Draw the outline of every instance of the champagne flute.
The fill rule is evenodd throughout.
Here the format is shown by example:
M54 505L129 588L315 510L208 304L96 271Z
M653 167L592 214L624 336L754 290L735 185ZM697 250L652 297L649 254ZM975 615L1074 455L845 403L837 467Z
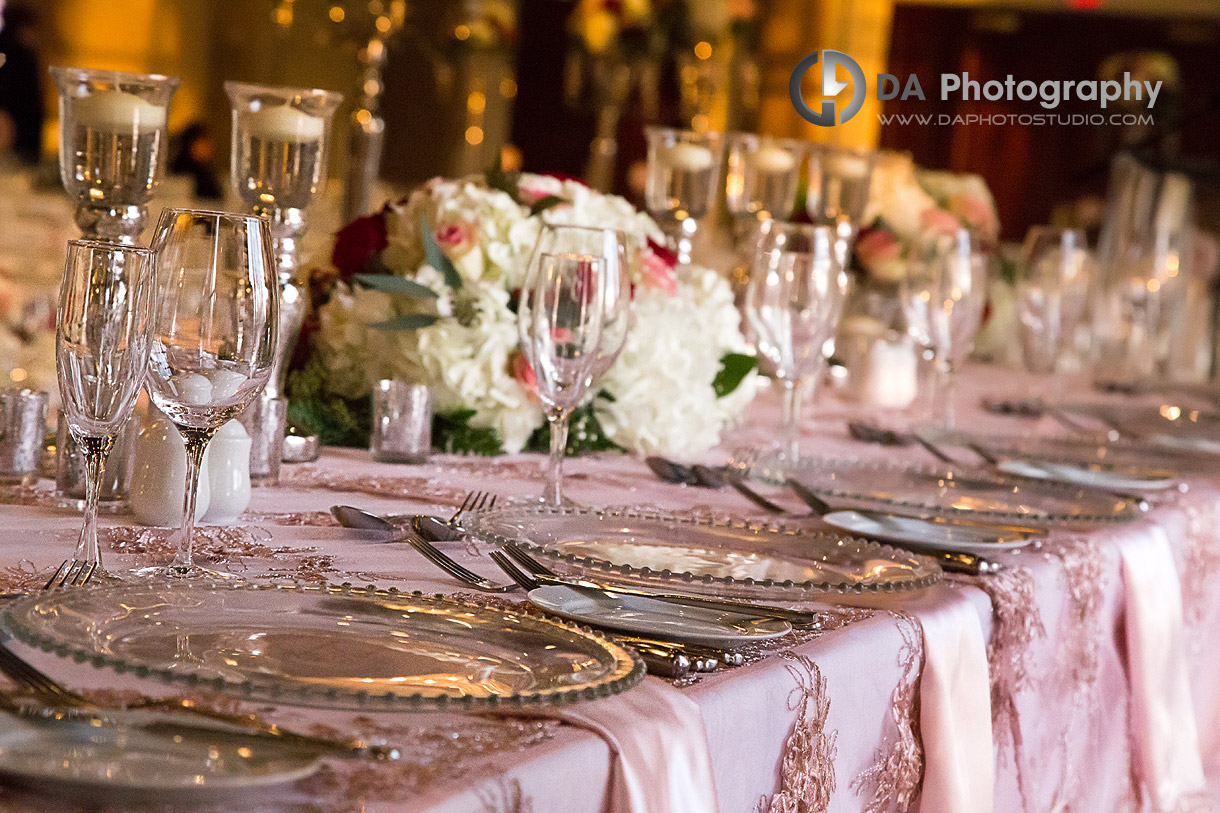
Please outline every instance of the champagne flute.
M1056 375L1065 346L1073 343L1078 325L1084 316L1096 268L1082 230L1035 226L1027 234L1017 271L1016 296L1024 364L1030 372L1050 376L1050 395L1057 398L1062 378Z
M902 284L901 297L910 335L926 350L933 363L932 420L948 430L955 425L954 399L956 370L972 350L974 338L979 329L986 298L986 263L968 230L959 229L952 233L933 236L918 246Z
M187 450L187 476L183 518L174 561L168 568L147 568L141 572L170 577L232 577L194 565L192 543L199 472L206 447L218 428L241 413L267 384L275 361L278 330L278 288L268 219L263 217L188 209L164 210L152 246L156 260L156 304L153 311L152 347L146 386L153 404L164 412L181 434Z
M761 239L751 275L745 306L746 318L754 334L759 354L772 365L774 378L784 386L782 441L778 450L785 465L794 466L799 460L800 411L803 395L813 387L824 360L824 344L834 335L849 288L849 278L836 253L834 233L829 227L772 221Z
M606 309L609 298L625 299L621 283L626 265L626 241L621 232L610 229L545 225L533 252L517 311L522 351L535 374L538 394L546 409L552 439L542 502L554 506L562 505L562 467L567 443L568 421L573 410L580 404L600 363L608 369L618 351L610 352L614 337L603 348L603 327L607 321ZM625 337L626 323L624 318L619 346Z
M73 439L82 451L86 464L86 493L84 522L73 559L84 561L97 573L103 573L96 531L96 520L105 460L120 430L130 415L146 373L150 350L149 328L153 286L153 259L149 250L107 242L76 240L69 242L57 318L56 345L58 381L64 415Z

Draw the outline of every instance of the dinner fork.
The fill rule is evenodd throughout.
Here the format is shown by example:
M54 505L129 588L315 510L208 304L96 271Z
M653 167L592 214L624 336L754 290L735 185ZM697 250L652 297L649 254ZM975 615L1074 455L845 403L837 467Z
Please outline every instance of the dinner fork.
M509 592L516 589L517 584L501 585L485 578L464 567L417 533L411 533L404 539L427 559L451 576L469 586L481 591L491 593L500 593Z
M460 518L466 511L490 510L494 507L497 497L494 493L487 491L470 491L462 503L447 523L452 527L458 527Z
M98 563L74 559L70 559L63 562L42 588L44 590L48 590L66 587L82 587L89 583L98 569Z
M186 712L233 726L249 735L312 747L343 756L360 756L383 760L395 760L399 758L398 748L370 744L358 738L339 740L299 733L271 724L259 722L251 717L212 710L199 706L187 699L156 699L148 698L127 706L126 710L159 710L173 712ZM50 709L75 709L87 712L95 719L104 721L107 710L65 687L18 656L0 642L0 671Z

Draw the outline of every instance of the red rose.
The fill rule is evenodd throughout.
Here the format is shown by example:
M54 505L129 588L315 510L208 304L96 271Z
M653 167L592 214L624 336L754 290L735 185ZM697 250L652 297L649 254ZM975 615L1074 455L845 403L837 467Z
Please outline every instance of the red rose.
M388 244L387 234L383 210L374 214L358 218L346 226L337 233L331 260L333 265L338 269L340 278L345 282L350 282L353 276L364 272L370 258L384 250Z
M678 262L678 258L676 254L666 246L648 237L647 243L648 247L655 256L672 269L677 267Z

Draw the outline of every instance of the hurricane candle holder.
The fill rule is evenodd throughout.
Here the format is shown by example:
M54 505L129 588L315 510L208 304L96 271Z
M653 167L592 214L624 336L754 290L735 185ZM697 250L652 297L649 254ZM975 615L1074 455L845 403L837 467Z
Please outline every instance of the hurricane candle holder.
M710 212L714 204L723 147L723 134L656 127L645 129L648 142L648 171L645 194L648 211L676 245L679 264L690 264L692 245L700 220Z
M145 224L148 205L164 172L168 106L180 80L174 77L59 67L49 68L59 94L60 132L59 160L62 183L69 195L78 201L75 221L85 238L132 245L137 243Z
M806 200L807 213L815 224L829 226L834 232L836 253L841 264L846 267L868 203L873 172L876 160L876 152L845 147L822 145L814 148L809 161L809 179Z
M231 174L234 191L254 214L269 217L280 292L279 343L276 360L263 397L272 398L284 395L288 363L297 339L306 308L304 291L295 277L298 269L297 249L306 227L304 210L323 189L327 171L327 148L331 122L342 95L331 91L225 82L232 108Z
M735 237L739 243L758 231L757 226L760 221L771 219L786 221L790 219L795 205L800 176L800 168L806 149L803 143L794 139L778 139L747 133L737 133L729 135L726 181L726 205L735 222Z

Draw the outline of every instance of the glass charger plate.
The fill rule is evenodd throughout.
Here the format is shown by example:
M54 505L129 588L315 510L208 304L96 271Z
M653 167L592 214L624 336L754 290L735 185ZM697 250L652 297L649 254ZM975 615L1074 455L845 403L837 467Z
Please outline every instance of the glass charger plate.
M108 802L119 802L121 798L151 796L161 803L169 801L165 795L198 797L225 794L287 783L309 776L319 767L321 761L316 752L308 755L294 748L239 735L209 734L190 729L170 734L151 734L142 730L115 725L94 726L84 722L9 720L0 735L0 777L44 791L51 789L72 795L104 791Z
M749 470L749 477L775 485L783 485L787 477L796 479L836 509L899 510L946 517L1040 523L1055 522L1106 522L1134 520L1142 514L1135 502L1094 489L994 475L975 469L909 465L851 459L802 458L794 469L771 456L761 457Z
M329 708L406 710L449 707L478 708L564 703L607 696L630 688L643 677L643 665L631 652L594 632L535 616L439 597L366 588L164 583L140 583L40 593L7 606L3 624L22 641L56 654L142 676L195 685L256 700Z
M1069 403L1059 407L1063 412L1096 420L1118 431L1121 435L1133 437L1157 446L1213 454L1220 454L1220 416L1216 412L1169 404L1161 405Z
M725 592L753 595L787 595L809 599L809 593L836 593L894 592L924 588L940 579L941 568L930 559L879 543L781 525L769 525L733 520L679 516L626 509L562 507L527 505L473 514L463 523L467 531L495 545L514 542L557 563L562 570L601 580L685 589L703 586Z
M1043 537L1016 531L1008 531L978 526L944 524L916 518L875 512L831 511L822 517L823 522L846 532L893 542L917 545L933 550L962 551L985 555L999 551L1022 548Z

